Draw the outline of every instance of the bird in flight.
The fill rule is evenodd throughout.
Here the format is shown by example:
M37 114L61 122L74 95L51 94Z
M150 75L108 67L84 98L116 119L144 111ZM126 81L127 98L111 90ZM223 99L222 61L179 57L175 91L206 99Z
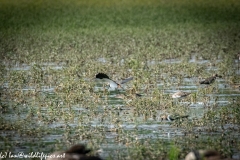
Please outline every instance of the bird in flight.
M101 79L107 82L108 83L110 88L113 89L119 89L123 88L123 84L124 84L134 79L132 78L134 77L130 77L123 80L119 82L117 82L109 78L109 76L104 73L99 73L96 75L96 79Z

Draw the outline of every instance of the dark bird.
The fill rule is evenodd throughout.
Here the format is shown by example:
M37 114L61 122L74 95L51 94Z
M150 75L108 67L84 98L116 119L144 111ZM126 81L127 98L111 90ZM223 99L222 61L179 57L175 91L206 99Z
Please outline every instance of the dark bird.
M102 79L107 82L108 82L111 89L116 89L123 88L122 86L123 84L128 82L132 80L133 78L134 77L130 77L125 79L120 82L117 82L109 78L109 76L104 73L98 73L96 76L97 79Z
M90 149L86 149L86 147L85 146L81 144L78 144L71 147L71 148L65 151L58 151L53 153L48 156L47 160L102 160L102 159L96 156L87 156L86 154L90 152L91 151Z
M223 76L217 75L219 74L215 74L211 77L207 78L206 79L199 82L201 84L210 84L214 82L217 77L221 78Z
M185 158L185 160L232 160L228 158L223 158L220 153L214 150L196 150L194 151L193 151L187 154Z

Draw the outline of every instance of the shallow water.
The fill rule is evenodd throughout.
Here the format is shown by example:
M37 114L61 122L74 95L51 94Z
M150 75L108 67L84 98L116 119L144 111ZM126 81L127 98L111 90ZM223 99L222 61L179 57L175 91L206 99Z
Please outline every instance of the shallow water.
M133 104L126 105L127 101L131 102L131 100L122 100L115 97L120 93L125 93L125 91L117 91L107 88L105 83L97 80L93 91L100 94L104 91L109 89L108 93L99 98L106 103L93 108L84 106L80 103L71 107L71 110L62 102L59 103L59 110L49 108L49 106L41 107L39 111L46 118L52 118L50 113L65 112L74 113L73 118L71 122L66 122L61 117L50 123L38 118L35 114L31 117L33 121L38 121L37 124L41 127L45 127L53 129L50 133L37 140L41 144L45 145L43 151L49 151L51 147L47 147L59 141L63 141L73 139L74 133L82 129L78 126L87 127L90 131L103 129L101 143L99 148L105 151L100 155L103 157L108 157L112 150L117 149L121 150L125 148L123 135L116 130L118 130L127 133L128 138L134 141L148 139L159 139L170 140L176 137L180 137L185 135L187 131L180 127L172 126L172 122L167 121L160 118L162 114L168 114L167 111L156 108L154 114L149 113L149 115L141 113L135 113ZM218 108L234 103L234 99L240 98L240 91L236 89L231 88L227 81L223 79L217 79L214 85L218 90L218 92L208 93L203 95L199 94L194 103L184 99L173 101L178 105L184 106L187 108L189 116L185 121L191 121L194 119L202 118L205 112L209 111L209 106L217 105ZM166 97L167 97L178 90L194 93L198 93L199 89L203 89L210 86L198 85L198 77L193 77L191 78L183 78L181 85L175 86L171 86L168 88L161 89ZM13 147L12 152L29 152L30 146L24 142L30 140L22 133L13 129L10 131L3 131L0 133L1 137L8 137L8 141L13 142L13 144L19 143L19 146ZM29 106L21 106L21 110L18 114L14 111L9 111L1 115L2 118L11 122L24 120L29 114ZM55 86L41 86L42 97L46 97L52 94L54 96L54 92ZM64 64L45 63L40 65L43 70L48 67L54 70L60 70L64 68ZM20 65L19 64L11 68L7 68L10 70L23 71L30 70L32 65L24 64ZM157 63L181 63L181 60L177 59L168 59L160 62L153 61L149 61L147 65L154 65ZM197 60L193 57L189 62L202 64L210 62L207 60ZM222 127L227 130L231 128L239 129L239 125L226 124ZM36 90L36 88L30 86L26 86L20 90L24 92ZM108 60L104 58L99 58L98 61L105 64ZM77 136L78 142L85 142L86 140L80 136ZM156 87L162 88L164 84L160 80ZM236 150L234 153L234 157L240 157L240 152ZM89 112L94 112L95 117L88 117ZM209 67L206 71L219 69L215 67ZM64 134L66 129L72 131L72 134ZM203 131L202 135L208 137L210 133ZM34 111L40 108L36 105L31 107ZM198 127L192 132L197 132L204 128ZM151 98L144 94L140 99L145 98L149 99ZM213 132L217 135L221 134L221 130L219 126L219 132ZM5 150L7 147L4 142L0 142L4 147ZM174 83L176 79L172 78L170 83ZM8 86L7 81L3 86L7 88ZM235 73L240 77L240 72L239 71ZM202 101L205 98L209 100L205 102ZM90 118L87 120L81 121L81 119ZM238 66L238 61L234 61ZM240 133L235 133L239 137ZM31 138L34 142L36 139ZM30 126L30 128L34 128L34 126Z

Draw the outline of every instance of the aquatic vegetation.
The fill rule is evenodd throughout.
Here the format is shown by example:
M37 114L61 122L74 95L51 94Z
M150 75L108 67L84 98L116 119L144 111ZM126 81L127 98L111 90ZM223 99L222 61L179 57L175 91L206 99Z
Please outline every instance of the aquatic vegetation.
M103 150L99 155L105 159L184 159L187 153L194 149L214 149L225 157L239 157L239 135L240 113L239 107L240 102L238 85L240 81L239 59L238 55L240 46L240 25L239 21L240 3L236 1L210 1L202 0L190 3L186 0L180 1L174 0L170 2L151 0L122 1L110 0L99 1L95 0L69 1L28 1L24 0L16 1L0 0L0 57L0 122L0 149L4 151L19 152L41 151L47 153L59 150L63 150L77 143L84 143L95 152ZM107 84L95 81L96 73L107 73L113 79L119 79L134 76L130 84L126 83L127 87L118 91L107 89ZM216 78L214 83L208 86L199 84L200 79L217 73L223 78ZM171 95L177 90L192 94L182 99L172 99ZM177 115L182 118L172 121L162 120L162 115Z
M169 155L168 156L170 160L173 160L178 159L179 153L179 149L173 145L171 145L171 147L169 151Z

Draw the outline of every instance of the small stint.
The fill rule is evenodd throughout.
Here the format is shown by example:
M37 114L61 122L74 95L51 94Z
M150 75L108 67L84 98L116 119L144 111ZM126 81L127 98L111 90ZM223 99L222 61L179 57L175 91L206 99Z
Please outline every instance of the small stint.
M173 94L172 93L172 98L182 98L187 96L191 94L192 93L187 92L179 91L177 92Z
M117 82L111 79L110 79L108 75L104 73L99 73L96 75L96 79L101 79L109 83L110 88L114 89L118 89L123 88L122 86L123 84L128 82L134 79L132 78L134 77L130 77L125 79L120 82Z
M214 150L195 150L191 152L186 155L185 160L202 160L200 159L209 160L231 160L231 158L224 158L223 155L222 157L220 153Z
M199 82L201 84L210 84L214 82L217 77L221 78L223 77L217 74L215 74L211 77L207 78L206 79Z
M122 94L118 94L114 97L116 98L123 99L134 99L140 97L142 97L142 95L137 93L135 94L128 95Z
M237 84L230 84L231 88L238 90L240 90L240 84L239 83Z
M90 149L86 149L86 147L82 144L78 144L71 147L71 148L65 151L57 151L53 153L48 156L47 160L102 160L102 159L96 156L86 156L88 155L85 155L91 151Z

